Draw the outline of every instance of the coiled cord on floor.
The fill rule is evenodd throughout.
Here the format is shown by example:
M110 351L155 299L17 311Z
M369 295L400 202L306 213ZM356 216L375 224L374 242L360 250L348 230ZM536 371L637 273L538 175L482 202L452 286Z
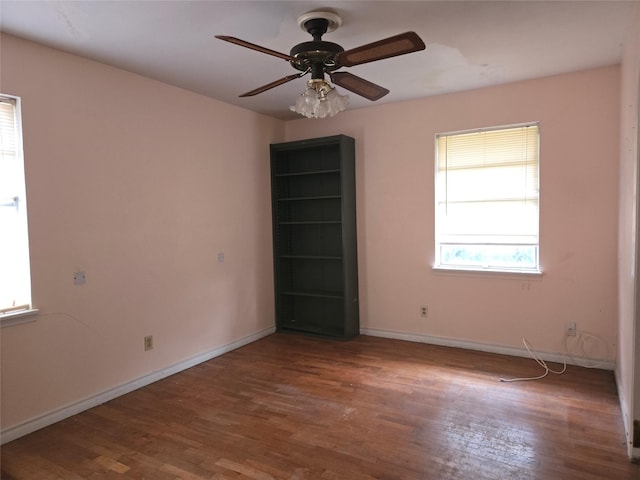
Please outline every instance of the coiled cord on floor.
M546 377L549 373L558 374L558 375L564 373L566 370L567 365L565 356L563 353L563 366L562 370L557 371L550 368L542 358L540 358L538 354L535 350L530 344L527 339L523 338L523 343L531 356L537 363L545 369L545 372L541 375L534 377L506 378L500 378L499 380L502 382L512 382L525 381L538 380Z
M500 382L513 382L539 380L545 378L550 373L559 375L565 373L567 366L567 357L576 365L586 368L600 368L604 365L604 361L586 362L585 347L588 340L595 340L604 346L605 354L605 358L609 358L609 350L605 341L601 338L595 335L584 332L576 332L575 336L564 335L562 344L563 348L562 357L563 355L563 368L560 370L554 370L550 368L526 338L521 339L527 350L533 359L545 370L543 374L533 377L507 378L499 378ZM578 357L569 352L568 338L575 338L578 345Z

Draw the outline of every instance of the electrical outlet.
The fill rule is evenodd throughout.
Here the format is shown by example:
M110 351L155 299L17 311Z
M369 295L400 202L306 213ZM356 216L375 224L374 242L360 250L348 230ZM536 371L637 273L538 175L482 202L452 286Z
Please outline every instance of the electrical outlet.
M73 273L73 281L74 285L82 285L86 283L86 275L84 271L77 271Z
M574 322L566 322L565 327L565 334L568 336L575 336L576 334L576 323Z
M147 351L152 350L153 348L153 336L151 335L144 337L144 350Z
M424 305L423 305L421 306L420 307L420 316L424 318L428 318L428 306Z

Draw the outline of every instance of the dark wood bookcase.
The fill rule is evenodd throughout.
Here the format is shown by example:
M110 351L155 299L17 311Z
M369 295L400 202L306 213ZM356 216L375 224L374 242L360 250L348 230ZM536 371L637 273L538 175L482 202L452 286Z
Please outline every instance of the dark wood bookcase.
M336 338L345 340L359 334L355 186L355 143L353 138L342 135L275 144L270 146L271 164L276 323L277 331L294 332Z

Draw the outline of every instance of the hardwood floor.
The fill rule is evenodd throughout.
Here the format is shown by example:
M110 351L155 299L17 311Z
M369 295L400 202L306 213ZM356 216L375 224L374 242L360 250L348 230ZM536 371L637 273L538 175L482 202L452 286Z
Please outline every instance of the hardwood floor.
M612 372L569 367L565 374L533 382L501 383L498 378L539 375L541 368L532 360L363 336L346 343L288 335L273 335L7 444L1 450L2 479L146 479L363 480L536 479L553 480L640 479L640 467L628 462L619 404Z

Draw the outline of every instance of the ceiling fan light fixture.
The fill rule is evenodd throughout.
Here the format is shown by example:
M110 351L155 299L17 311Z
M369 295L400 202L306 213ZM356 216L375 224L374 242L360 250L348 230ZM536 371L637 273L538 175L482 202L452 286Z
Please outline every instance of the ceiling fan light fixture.
M340 95L333 86L323 79L312 79L307 82L307 86L305 90L298 98L295 105L290 106L290 110L308 118L321 118L332 117L338 113L346 109L348 102L348 95Z

